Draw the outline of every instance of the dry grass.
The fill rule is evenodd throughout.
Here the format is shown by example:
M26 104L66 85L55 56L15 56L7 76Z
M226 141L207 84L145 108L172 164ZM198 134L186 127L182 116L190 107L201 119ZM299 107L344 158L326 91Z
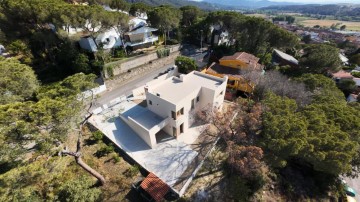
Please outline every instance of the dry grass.
M136 175L127 177L124 173L126 173L132 166L120 156L120 162L116 162L114 158L115 155L120 155L115 152L109 154L105 156L99 158L94 155L101 147L105 143L101 142L97 143L91 141L91 133L87 129L86 133L83 137L83 145L82 152L83 160L90 166L96 170L104 176L107 181L105 185L101 187L102 191L102 201L125 201L126 194L130 191L131 187L131 183L135 182L140 176L140 172ZM68 140L69 150L75 150L77 138L77 134L71 134ZM84 171L74 162L70 165L76 167L75 169L78 175L85 174L89 174ZM95 183L95 177L94 180Z
M254 13L256 14L245 14L246 16L255 17L265 18L269 17L265 14L260 14Z
M341 23L341 25L339 26L346 25L346 30L359 31L360 31L360 22L351 22L347 21L331 20L305 20L298 23L308 27L312 27L316 25L322 26L325 27L329 27L334 24Z

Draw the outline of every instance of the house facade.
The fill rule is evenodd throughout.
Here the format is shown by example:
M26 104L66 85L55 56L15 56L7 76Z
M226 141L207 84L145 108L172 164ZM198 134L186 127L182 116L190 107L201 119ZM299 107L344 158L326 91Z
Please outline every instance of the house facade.
M194 116L197 110L206 109L211 109L215 108L221 110L224 99L227 81L227 77L221 78L194 71L186 75L174 76L162 81L145 87L147 107L148 111L156 115L148 116L150 120L152 116L158 118L156 127L152 126L148 135L149 137L146 142L152 149L156 144L156 133L161 130L171 136L177 138L188 131L195 121L195 117ZM141 136L144 140L142 136L146 137L144 132Z

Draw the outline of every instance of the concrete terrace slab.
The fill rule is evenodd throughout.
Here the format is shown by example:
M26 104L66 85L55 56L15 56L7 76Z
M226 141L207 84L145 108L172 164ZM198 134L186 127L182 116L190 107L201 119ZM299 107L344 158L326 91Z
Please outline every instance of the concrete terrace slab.
M127 102L127 106L128 105L124 111L124 112L121 113L123 117L129 117L131 118L144 127L149 130L160 123L166 119L159 116L146 108L140 106L133 102Z
M173 187L180 178L184 172L198 154L198 152L194 151L190 146L174 139L159 143L158 143L156 148L152 149L125 123L119 118L119 114L124 112L134 107L134 102L125 101L110 108L97 115L92 116L89 121L92 124L100 130L115 144L122 149L132 158L143 167L149 171L152 172L169 185Z

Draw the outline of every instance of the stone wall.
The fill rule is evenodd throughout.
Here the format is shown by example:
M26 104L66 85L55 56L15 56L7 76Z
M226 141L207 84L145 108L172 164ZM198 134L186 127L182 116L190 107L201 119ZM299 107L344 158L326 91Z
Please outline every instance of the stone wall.
M120 61L113 62L105 64L104 71L105 78L109 78L110 77L106 71L107 71L107 67L111 67L113 72L113 76L116 76L122 74L140 66L145 65L153 61L158 59L158 56L156 51L152 51L154 52L147 53L143 55L138 56L124 60ZM176 45L168 47L170 49L170 53L178 52L180 48L180 45Z
M122 84L127 81L134 79L154 70L159 69L167 65L174 63L176 57L180 55L179 51L175 52L174 52L167 57L162 58L154 60L150 63L133 68L130 72L125 72L118 75L113 78L106 81L106 85L109 90L110 90L116 86L118 86Z

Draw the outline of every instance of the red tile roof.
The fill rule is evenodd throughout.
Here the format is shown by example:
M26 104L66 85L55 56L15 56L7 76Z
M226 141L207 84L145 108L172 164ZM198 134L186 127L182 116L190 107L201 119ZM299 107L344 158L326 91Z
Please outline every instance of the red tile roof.
M170 187L164 182L162 180L152 173L149 173L149 174L143 181L140 186L156 201L161 201L166 193L169 191Z
M332 74L333 78L346 79L346 78L350 79L354 78L353 77L350 72L347 72L343 70L341 70L337 72Z
M255 56L251 54L244 52L236 52L234 55L230 56L225 56L220 59L220 61L229 60L238 60L244 62L246 65L247 63L247 68L253 69L255 70L259 70L263 69L263 66L257 62L260 60Z
M247 63L249 62L250 63L257 63L259 60L260 59L255 56L251 54L244 52L236 52L234 55L230 56L225 56L220 59L221 60L239 60L243 61Z

